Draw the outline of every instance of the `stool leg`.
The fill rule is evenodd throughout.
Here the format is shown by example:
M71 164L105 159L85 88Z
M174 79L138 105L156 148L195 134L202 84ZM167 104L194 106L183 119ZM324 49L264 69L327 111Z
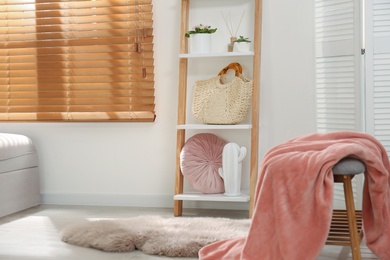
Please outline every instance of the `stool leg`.
M344 176L343 183L344 187L344 191L348 221L351 247L353 260L361 260L360 243L360 238L358 233L356 219L354 202L352 184L351 179L353 178L350 176Z

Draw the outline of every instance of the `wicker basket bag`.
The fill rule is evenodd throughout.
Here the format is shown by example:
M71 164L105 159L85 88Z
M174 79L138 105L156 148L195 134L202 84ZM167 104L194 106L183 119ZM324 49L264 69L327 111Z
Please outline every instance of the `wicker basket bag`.
M238 63L231 63L219 72L218 76L205 80L200 80L195 82L193 98L192 111L195 118L200 122L206 124L221 124L225 125L232 124L239 124L246 116L250 106L253 87L253 82L242 75L242 66ZM235 70L235 77L229 82L226 81L226 72L231 69Z

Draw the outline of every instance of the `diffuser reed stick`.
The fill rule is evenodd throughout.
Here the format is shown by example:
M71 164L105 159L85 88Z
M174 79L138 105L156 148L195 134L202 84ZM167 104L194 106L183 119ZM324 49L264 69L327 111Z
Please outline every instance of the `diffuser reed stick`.
M245 9L244 12L242 14L235 32L234 31L233 25L231 17L230 12L228 12L228 21L225 16L221 10L221 14L228 29L230 36L230 42L228 45L228 52L232 52L234 43L237 39L237 34L241 24L243 17L245 13Z
M239 21L239 23L236 29L235 33L233 33L234 31L233 25L231 17L230 12L228 14L228 18L229 20L226 19L225 15L224 15L221 10L221 14L224 20L225 24L227 27L231 37L237 37L237 34L241 24L243 18L245 14L245 10L244 10Z

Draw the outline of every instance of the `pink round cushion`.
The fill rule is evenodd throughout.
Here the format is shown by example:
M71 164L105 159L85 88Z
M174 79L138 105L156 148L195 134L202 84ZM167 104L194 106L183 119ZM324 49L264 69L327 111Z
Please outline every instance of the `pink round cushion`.
M224 184L223 180L219 175L218 170L222 165L222 158L223 148L228 142L213 134L207 133L201 133L193 136L187 140L182 149L180 155L180 166L183 175L194 189L201 192L210 194L215 193L224 193Z

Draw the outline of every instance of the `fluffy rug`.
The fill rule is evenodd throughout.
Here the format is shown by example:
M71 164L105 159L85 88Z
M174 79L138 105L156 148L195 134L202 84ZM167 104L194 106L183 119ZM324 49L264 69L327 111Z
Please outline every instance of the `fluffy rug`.
M110 252L129 252L137 249L147 254L156 255L163 255L173 257L197 257L200 249L206 245L223 239L236 238L247 236L250 224L250 220L246 219L208 218L204 217L194 218L185 217L169 218L165 218L158 216L141 216L132 218L116 220L108 220L86 221L69 226L62 231L62 241L74 245L102 250Z

